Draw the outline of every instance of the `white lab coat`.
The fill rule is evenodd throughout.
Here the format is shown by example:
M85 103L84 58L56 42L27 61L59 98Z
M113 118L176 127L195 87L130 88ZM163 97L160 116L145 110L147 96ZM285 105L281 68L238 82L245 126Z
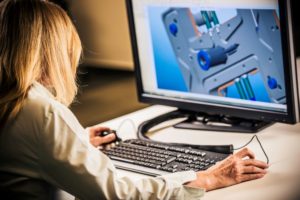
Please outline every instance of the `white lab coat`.
M191 171L176 173L154 178L145 178L134 182L130 177L119 178L116 174L116 170L110 159L96 148L89 143L89 137L87 133L70 110L65 106L55 100L50 92L40 84L36 82L32 85L25 103L22 109L16 118L7 123L0 133L0 188L1 198L8 191L12 191L17 196L10 196L9 199L16 199L20 197L23 199L54 199L58 187L83 200L94 199L199 199L204 193L204 189L198 189L185 186L183 184L189 181L196 179L196 173Z

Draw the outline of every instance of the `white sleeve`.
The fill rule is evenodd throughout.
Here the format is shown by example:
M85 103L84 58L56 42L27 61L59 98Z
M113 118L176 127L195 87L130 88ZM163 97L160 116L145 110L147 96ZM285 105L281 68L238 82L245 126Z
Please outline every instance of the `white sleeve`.
M193 188L184 186L183 184L196 178L196 173L191 171L185 172L180 172L159 177L153 178L146 178L134 181L128 177L118 178L116 175L116 170L111 161L108 157L90 144L84 130L70 110L66 108L52 108L47 114L44 128L39 135L39 161L42 177L47 181L55 186L60 188L72 194L78 198L86 200L89 199L199 199L204 193L204 189Z

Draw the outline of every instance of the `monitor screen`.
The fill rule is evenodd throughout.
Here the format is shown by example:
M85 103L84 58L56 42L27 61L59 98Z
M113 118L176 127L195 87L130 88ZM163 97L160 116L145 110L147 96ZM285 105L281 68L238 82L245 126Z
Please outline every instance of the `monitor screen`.
M224 1L210 0L132 0L130 4L132 14L130 20L132 25L131 29L133 33L134 51L138 76L139 96L142 101L175 106L185 109L218 113L243 117L281 121L295 121L298 114L298 101L294 97L297 87L293 79L296 73L295 68L290 60L294 58L291 52L289 41L285 39L288 35L288 27L282 27L289 18L283 12L278 0L252 0L244 1L228 0Z

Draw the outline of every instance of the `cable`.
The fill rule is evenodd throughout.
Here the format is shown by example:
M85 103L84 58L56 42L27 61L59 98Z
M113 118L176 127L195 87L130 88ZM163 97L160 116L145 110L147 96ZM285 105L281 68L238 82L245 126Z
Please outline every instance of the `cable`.
M153 141L146 134L151 128L165 121L171 120L179 118L187 118L190 116L189 113L184 113L178 110L174 110L176 111L169 112L154 118L147 121L142 122L138 127L137 134L138 139L140 139L146 141ZM166 143L170 145L177 146L186 147L190 147L204 150L209 151L226 154L232 154L233 152L233 145L196 145L188 144L176 143L162 142L158 142L161 143Z
M135 125L133 120L128 118L124 120L123 120L120 124L117 129L117 132L120 133L120 131L123 125L127 122L129 122L134 130L134 132L137 132L137 129Z
M269 158L264 148L257 135L255 135L249 140L251 141L249 141L244 145L240 147L234 149L234 150L238 150L243 148L247 146L252 142L255 137L258 142L266 158L266 161L268 165L269 163Z
M166 121L179 118L186 118L190 117L189 113L184 113L179 110L174 110L176 111L169 112L154 118L147 121L142 122L138 127L137 132L137 138L146 141L153 141L146 134L151 128L165 121ZM254 138L256 138L267 160L267 163L269 163L269 159L257 135L254 135L250 140L249 142L242 146L234 149L232 144L230 145L194 145L190 144L174 143L168 143L169 145L180 146L189 146L200 149L210 151L227 154L232 154L233 150L237 150L242 148L248 145L252 142ZM205 122L207 118L208 117L204 116L203 121ZM132 120L131 119L132 124L134 124ZM120 126L123 125L123 121Z
M251 141L249 141L244 145L240 147L234 149L234 150L238 150L243 148L250 144L252 142L256 135L255 135L249 140Z

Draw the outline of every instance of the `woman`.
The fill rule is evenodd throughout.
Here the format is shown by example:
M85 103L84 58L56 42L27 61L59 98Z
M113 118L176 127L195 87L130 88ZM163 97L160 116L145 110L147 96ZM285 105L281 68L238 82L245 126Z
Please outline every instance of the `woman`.
M254 155L249 149L244 149L205 171L197 172L190 171L171 174L155 178L146 178L135 182L128 177L122 178L117 178L115 168L109 158L94 147L114 140L114 136L109 135L104 137L97 136L99 132L108 128L95 126L84 129L68 108L76 93L76 69L81 52L81 44L75 29L66 13L56 5L43 0L5 0L0 3L0 131L0 185L1 197L6 195L13 199L51 199L55 197L55 192L58 187L81 199L198 199L207 191L263 177L266 173L267 164L254 159Z

